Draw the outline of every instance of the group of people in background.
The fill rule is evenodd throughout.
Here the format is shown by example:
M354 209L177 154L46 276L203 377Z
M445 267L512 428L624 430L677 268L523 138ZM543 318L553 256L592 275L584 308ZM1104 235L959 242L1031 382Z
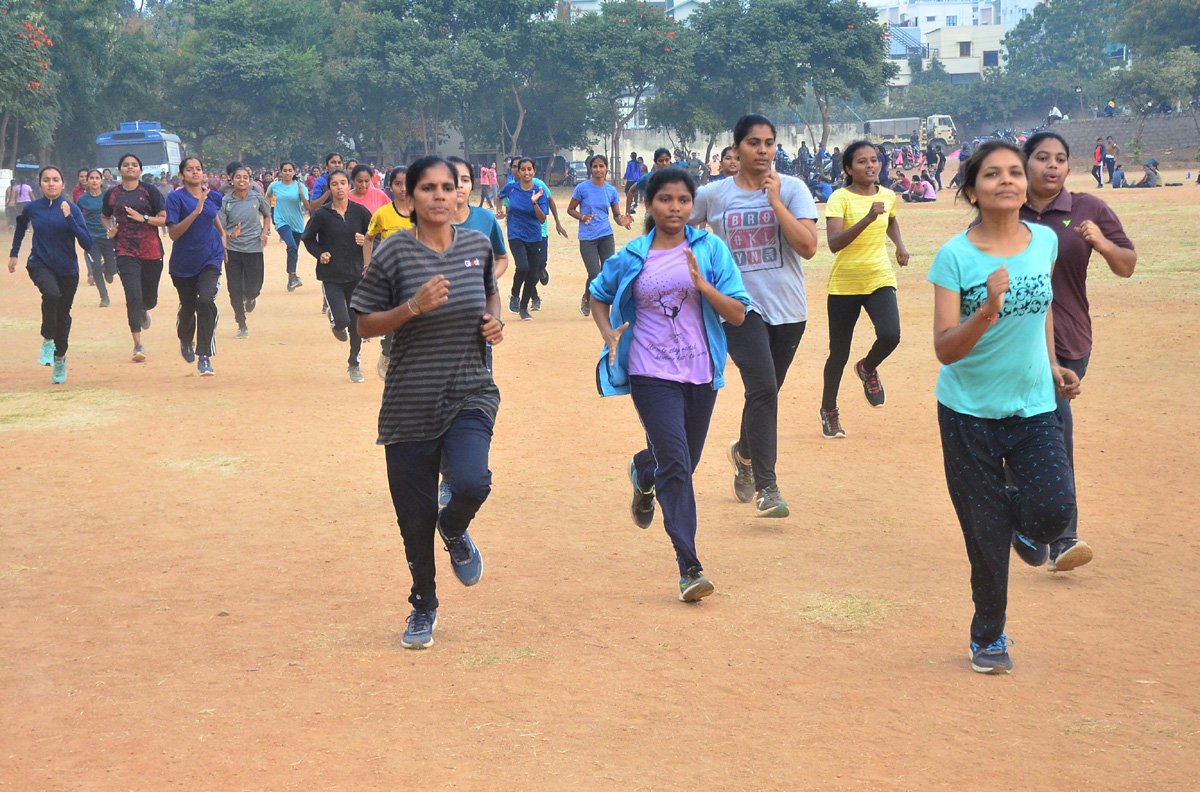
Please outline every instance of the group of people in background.
M349 347L348 378L360 383L363 338L383 338L377 371L384 380L378 443L385 446L389 483L413 581L405 647L432 646L438 606L433 559L434 536L440 536L460 582L472 586L482 578L484 562L467 529L491 491L488 452L500 397L492 376L492 347L504 340L499 279L514 262L508 310L527 322L540 306L539 285L546 285L549 221L566 238L551 191L529 157L511 159L502 185L493 165L477 168L461 158L426 157L384 173L331 152L316 174L285 161L268 179L235 162L216 180L196 156L182 161L179 187L162 194L131 153L118 161L119 180L105 190L102 171L80 171L72 202L61 170L49 165L38 173L39 197L21 202L9 262L12 273L28 228L35 231L27 268L43 299L40 362L51 367L53 383L64 382L73 302L80 281L76 245L85 252L88 279L109 306L108 284L120 277L136 363L148 359L142 335L151 328L164 262L161 228L174 242L167 268L178 297L176 324L181 356L205 377L214 374L219 283L224 275L240 338L246 338L265 278L263 249L273 228L287 246L287 291L302 287L296 264L301 243L314 260L331 333ZM659 509L678 564L680 600L695 602L714 592L696 547L700 514L693 486L727 359L733 358L745 387L738 432L725 448L734 498L765 519L791 515L778 478L780 394L809 321L804 264L818 250L817 207L808 181L779 172L775 125L755 113L737 121L731 144L705 168L704 185L666 149L655 150L648 172L634 153L626 167L624 207L603 154L588 158L588 179L574 186L566 213L578 223L578 244L586 279L578 310L595 322L603 343L595 378L601 396L629 394L644 431L628 464L632 520L647 529ZM1132 276L1138 255L1111 209L1092 194L1068 192L1069 148L1058 134L1042 131L1019 147L998 139L979 145L961 165L957 196L976 209L975 222L940 248L928 272L935 299L934 351L942 366L935 391L947 484L966 544L975 610L969 639L972 668L985 674L1012 668L1004 631L1010 547L1027 563L1066 572L1092 560L1092 548L1078 536L1071 410L1093 350L1085 279L1093 251L1120 277ZM846 439L837 401L858 320L864 310L875 331L871 347L852 367L870 407L888 404L879 369L901 342L900 309L889 241L901 268L910 263L897 211L904 201L925 200L942 168L916 181L888 177L889 155L865 140L834 151L838 186L824 194L827 247L835 256L825 291L829 341L818 414L823 438ZM638 206L644 208L643 233L618 250L613 224L630 229ZM479 207L469 202L476 185L482 189Z

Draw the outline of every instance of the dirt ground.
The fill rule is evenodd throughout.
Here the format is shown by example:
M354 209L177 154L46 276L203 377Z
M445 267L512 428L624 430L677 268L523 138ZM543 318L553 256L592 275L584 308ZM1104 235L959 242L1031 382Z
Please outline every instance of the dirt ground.
M1008 629L1016 670L1007 678L974 675L966 658L971 608L968 563L943 480L933 392L938 369L931 343L932 288L924 280L935 249L969 220L948 199L899 211L914 263L898 277L905 340L881 369L888 407L872 411L849 370L840 397L847 441L825 442L816 415L827 340L824 289L831 257L824 245L807 270L811 321L781 397L779 476L792 518L765 522L733 500L725 448L736 428L743 390L732 364L697 476L700 556L718 591L697 606L677 602L675 559L660 522L642 532L631 523L626 463L644 439L629 399L599 399L593 386L599 334L577 311L584 271L573 239L553 238L545 307L532 323L511 322L494 364L503 399L492 451L495 490L471 530L486 560L483 582L468 590L456 584L439 549L442 606L434 648L416 653L400 648L409 582L374 427L382 388L373 371L379 344L364 346L365 385L347 381L345 353L324 322L311 258L301 254L302 289L286 293L282 243L271 238L267 282L245 340L238 340L224 289L215 378L202 379L179 356L173 330L174 290L165 275L143 365L132 363L119 282L109 309L83 284L75 304L68 384L56 387L37 363L39 298L23 269L0 275L0 790L321 790L466 789L963 790L1195 790L1200 753L1197 490L1200 187L1147 191L1105 191L1141 252L1136 276L1120 281L1096 257L1090 284L1097 347L1075 411L1081 532L1097 552L1092 565L1058 576L1013 562ZM864 320L853 348L861 356L872 336ZM1086 190L1087 173L1076 172L1070 186Z

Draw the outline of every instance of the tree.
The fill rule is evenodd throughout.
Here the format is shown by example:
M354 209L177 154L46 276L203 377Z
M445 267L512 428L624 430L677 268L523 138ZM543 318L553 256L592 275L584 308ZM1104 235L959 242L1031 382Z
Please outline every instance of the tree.
M56 125L59 110L57 99L53 94L55 76L50 66L53 41L44 30L32 21L27 9L10 8L8 3L0 6L0 165L5 162L8 129L11 123L14 128L14 140L11 154L13 167L18 157L19 133L22 124L33 133L40 147L46 147Z
M1124 8L1115 32L1116 38L1134 51L1136 55L1147 57L1161 56L1180 47L1191 47L1200 51L1200 7L1195 0L1124 0Z

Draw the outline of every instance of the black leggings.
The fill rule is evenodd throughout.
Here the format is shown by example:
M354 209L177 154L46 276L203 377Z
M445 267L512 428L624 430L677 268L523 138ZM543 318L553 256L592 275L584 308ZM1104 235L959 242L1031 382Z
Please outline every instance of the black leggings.
M44 340L53 340L55 344L55 357L64 358L68 348L68 342L72 321L70 313L78 286L79 278L78 274L68 276L59 274L40 263L29 263L27 267L27 272L41 294L41 310L42 314L41 335Z
M838 393L843 371L849 359L855 325L864 307L875 328L876 339L864 360L864 370L871 373L893 352L900 342L900 324L895 287L883 287L870 294L858 295L828 295L828 311L830 350L824 369L824 386L821 407L826 410L836 410Z
M538 242L531 242L510 238L509 246L515 265L515 271L511 296L515 298L519 296L521 309L528 309L531 299L538 299L537 283L546 266L547 258L547 240L543 239Z

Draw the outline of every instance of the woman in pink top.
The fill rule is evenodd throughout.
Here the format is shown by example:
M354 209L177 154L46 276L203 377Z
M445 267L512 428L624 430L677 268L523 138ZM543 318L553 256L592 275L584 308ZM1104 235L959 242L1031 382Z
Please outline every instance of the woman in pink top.
M480 176L481 194L479 207L483 207L485 200L490 208L495 209L494 198L495 187L497 183L495 163L494 162L490 168L485 165L480 167Z
M365 207L372 216L379 209L391 203L389 196L383 191L372 185L373 170L369 165L359 164L353 169L352 176L353 189L348 193L348 199Z

